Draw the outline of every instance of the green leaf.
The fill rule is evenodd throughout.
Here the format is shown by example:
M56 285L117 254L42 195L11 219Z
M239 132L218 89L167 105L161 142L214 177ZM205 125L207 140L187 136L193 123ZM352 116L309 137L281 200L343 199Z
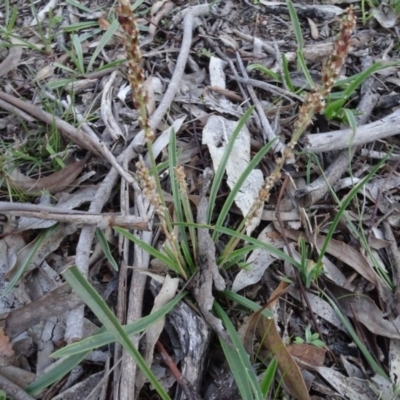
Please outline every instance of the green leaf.
M261 400L263 397L254 369L250 362L250 357L246 352L239 336L228 316L219 304L215 301L214 308L224 324L228 335L233 343L234 349L231 348L223 339L219 338L226 358L239 390L242 399L250 400L253 399Z
M265 372L264 373L260 383L260 389L265 399L271 389L278 366L278 362L277 362L276 358L273 358L269 364Z
M298 65L305 76L306 79L311 89L314 89L315 85L309 71L304 58L302 50L297 52Z
M224 291L220 293L222 294L229 299L239 304L240 305L245 307L252 311L256 312L259 311L262 307L258 304L250 300L245 297L233 292L229 291ZM273 318L273 316L272 312L268 309L265 309L260 313L267 318Z
M69 284L85 303L92 311L106 328L106 329L112 333L117 341L118 341L137 364L143 373L163 400L170 400L170 398L143 358L138 350L133 344L129 337L125 332L116 317L99 294L89 283L76 266L74 266L67 269L63 272L63 276Z
M332 119L334 115L338 113L348 99L364 81L374 73L380 70L399 65L399 62L388 63L378 62L368 68L364 71L350 78L337 82L337 85L341 85L345 83L349 83L349 85L343 92L342 98L338 100L327 105L325 109L324 114L328 119Z
M106 332L102 333L98 333L79 342L68 345L50 355L54 358L76 355L83 352L87 352L115 341L114 335L110 332ZM167 314L186 296L186 292L185 292L178 295L172 300L153 313L130 324L123 326L124 331L128 336L132 336L142 332L150 327L161 318Z
M119 27L119 23L117 19L114 19L102 37L95 50L94 51L87 68L87 72L91 72L93 64L97 58L100 53L104 48L110 40L115 32L118 28Z
M302 51L304 47L304 41L302 33L301 25L300 25L296 10L291 0L286 0L290 17L294 30L295 36L296 38L298 51Z
M55 224L55 225L45 230L30 244L31 248L27 256L16 272L5 290L1 294L0 298L6 296L13 288L30 265L32 260L37 253L43 242L47 238L52 234L58 225L59 224Z
M123 228L118 227L114 227L114 230L121 234L133 242L138 245L144 250L154 257L158 259L168 266L168 267L173 269L174 271L179 272L178 264L172 259L168 257L153 247L149 245Z
M350 127L353 131L354 136L356 134L357 126L357 121L352 110L345 108L343 110L345 114L347 122Z
M373 356L371 355L366 347L358 337L351 324L345 315L344 316L338 307L337 308L336 302L327 295L322 291L321 291L324 296L329 303L332 307L347 330L349 334L352 339L356 344L374 371L389 381L391 380L386 373L375 360Z
M376 173L387 160L388 156L379 161L370 171L357 185L353 187L349 193L345 198L342 203L329 229L327 234L323 245L320 251L319 257L315 267L318 270L322 265L322 261L327 249L328 245L331 240L336 228L340 221L344 212L352 200L363 187Z
M220 212L217 220L216 225L222 226L231 208L237 194L240 190L249 175L261 161L272 146L275 142L275 139L262 147L246 167L235 184L228 196ZM218 232L214 231L212 236L215 241L217 238L217 233Z
M76 55L75 64L81 74L84 74L85 72L83 57L83 51L80 40L79 39L77 35L72 35L72 43L75 50Z
M176 176L175 169L177 165L176 137L174 129L172 129L170 134L170 138L168 146L169 166L170 180L171 188L173 199L174 209L176 214L177 222L185 222L183 213L181 197L186 196L186 193L182 193L180 189L179 183ZM180 225L179 227L180 241L180 246L182 250L186 263L190 268L192 272L195 270L194 264L189 247L186 231L184 226Z
M212 215L214 208L219 187L222 181L227 163L233 148L234 143L241 130L247 121L250 117L254 109L254 106L251 106L245 113L238 122L237 126L233 132L230 138L220 162L218 169L215 174L211 187L210 191L208 207L207 212L207 223L211 223Z
M51 369L43 375L36 379L24 389L26 392L32 395L35 395L40 393L46 388L55 382L60 380L67 374L87 357L90 351L72 356L71 356L61 360L55 365L53 365Z
M268 76L269 76L279 82L281 82L281 77L276 73L260 64L252 64L247 67L247 69L248 71L257 70Z
M98 27L98 22L96 21L84 21L74 24L68 25L62 28L63 32L67 33L84 30L89 29L94 27Z
M96 228L96 236L99 242L101 248L107 259L115 271L118 271L119 269L118 265L111 252L110 249L108 242L103 233L99 228Z
M313 345L319 348L321 348L325 347L325 343L318 339L316 340L314 340L310 342Z
M285 82L286 85L289 90L293 93L297 92L296 91L295 87L293 86L292 81L290 75L289 67L287 59L284 53L283 52L281 57L282 61L282 65Z

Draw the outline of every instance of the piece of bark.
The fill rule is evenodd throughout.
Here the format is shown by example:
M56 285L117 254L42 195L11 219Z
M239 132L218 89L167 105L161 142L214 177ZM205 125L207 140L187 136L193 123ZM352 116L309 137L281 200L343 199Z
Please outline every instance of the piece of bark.
M55 316L59 316L72 309L82 304L82 300L74 293L68 284L64 284L59 287L49 292L37 301L28 304L11 312L6 316L4 330L5 334L12 339L29 328L44 320Z
M214 285L218 291L224 290L226 286L225 282L219 271L216 261L216 248L207 228L198 228L198 257L197 261L199 274L197 278L194 294L198 305L204 318L209 325L213 328L215 332L229 344L231 342L222 324L221 320L214 316L211 312L214 301L212 290ZM200 201L198 209L197 224L207 224L206 217L208 205L207 192L211 182L213 174L210 168L206 168L203 174L203 178Z

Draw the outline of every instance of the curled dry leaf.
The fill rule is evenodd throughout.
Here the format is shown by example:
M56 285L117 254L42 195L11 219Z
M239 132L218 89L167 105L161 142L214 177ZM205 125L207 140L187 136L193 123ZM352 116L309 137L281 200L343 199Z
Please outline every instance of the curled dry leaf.
M310 398L305 382L299 368L281 338L274 319L268 319L261 316L257 326L257 332L262 341L262 345L267 348L267 350L273 353L276 358L280 372L287 387L293 397L299 400L309 400ZM272 309L274 305L279 298L280 294L283 294L288 283L281 282L278 287L271 295L269 302L273 301L268 308Z
M43 190L47 190L51 195L62 191L68 188L80 173L86 163L87 159L86 158L69 165L61 170L50 175L36 180L25 176L18 169L14 169L11 173L7 173L6 179L9 185L18 190L25 193L35 195L39 195Z
M310 27L311 33L311 37L315 40L317 40L319 38L319 34L318 29L316 25L312 19L308 18L307 19Z
M321 366L324 364L326 349L317 347L306 343L301 344L295 344L287 346L287 349L292 356L302 360L303 361L316 366Z
M376 8L372 9L372 14L382 27L389 29L389 28L393 28L396 24L397 20L397 16L395 10L388 4L383 1L382 1L380 5Z
M390 321L386 318L384 313L379 309L374 301L365 295L363 296L357 296L353 293L341 287L334 285L329 285L331 291L339 303L344 313L351 318L355 318L365 326L368 330L376 335L398 340L400 339L400 324L398 320Z

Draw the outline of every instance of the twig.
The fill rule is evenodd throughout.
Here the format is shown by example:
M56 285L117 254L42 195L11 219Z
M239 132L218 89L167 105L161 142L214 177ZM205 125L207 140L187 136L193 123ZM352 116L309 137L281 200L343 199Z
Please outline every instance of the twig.
M263 133L264 140L269 142L276 139L276 135L271 126L266 116L263 108L257 97L255 92L252 86L248 85L247 88L252 100L256 107L257 112L264 132ZM241 72L246 79L248 79L247 72L245 68L238 52L236 54L237 62L239 66ZM274 152L283 152L285 146L279 140L274 147Z
M30 218L35 218L39 220L47 220L78 225L83 224L94 225L102 229L104 229L109 226L118 226L131 229L144 230L149 230L147 218L142 218L131 215L127 216L116 214L93 214L89 213L83 214L74 214L71 210L71 213L58 213L57 211L49 212L30 210L32 211L8 211L4 213L14 216Z
M295 191L295 197L296 199L302 207L308 207L316 202L323 197L329 190L340 178L346 171L349 167L349 164L358 148L357 146L352 146L350 149L341 151L334 161L320 177L304 188ZM364 94L356 110L361 114L357 119L358 129L357 127L357 132L363 128L358 128L366 123L374 109L379 99L379 95L372 92L372 79L370 76L363 84L361 90ZM363 70L367 69L372 63L372 58L370 57L363 60ZM354 144L353 140L350 144ZM349 147L347 143L346 148Z
M305 147L306 151L318 153L348 148L349 143L356 146L389 137L400 133L400 108L389 115L377 121L357 128L355 135L352 129L346 129L320 134L312 134L307 136L307 143Z
M0 388L1 388L12 398L16 400L36 400L28 394L20 387L12 381L4 376L5 375L0 374Z
M113 115L111 104L111 94L113 87L113 83L116 77L117 71L111 72L111 74L107 82L104 87L101 100L101 113L102 119L109 133L113 140L117 140L122 137L124 139L124 135L115 119Z
M105 158L119 173L125 180L131 184L135 184L133 177L123 170L116 160L114 156L105 144L97 136L89 135L83 131L74 127L60 118L51 114L32 104L23 101L15 97L0 91L0 99L8 102L32 115L38 119L48 124L54 123L61 132L65 134L68 139L76 143L82 147Z

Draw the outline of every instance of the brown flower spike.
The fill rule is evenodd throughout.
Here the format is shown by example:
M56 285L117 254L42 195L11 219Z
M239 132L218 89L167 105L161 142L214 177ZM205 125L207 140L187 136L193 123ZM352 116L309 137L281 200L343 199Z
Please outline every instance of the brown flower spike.
M133 101L136 108L140 111L139 124L145 132L146 139L149 141L153 141L154 137L149 121L146 108L147 100L147 94L144 88L143 84L145 80L145 75L142 66L142 55L139 44L139 38L140 36L135 17L132 11L130 3L126 0L119 0L119 5L116 9L117 16L120 24L125 33L125 37L124 44L126 52L128 65L128 78L131 88Z

